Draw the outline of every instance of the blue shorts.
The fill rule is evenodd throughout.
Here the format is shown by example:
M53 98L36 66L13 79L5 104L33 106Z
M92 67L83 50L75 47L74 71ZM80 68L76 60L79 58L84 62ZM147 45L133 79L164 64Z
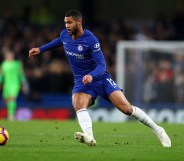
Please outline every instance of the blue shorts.
M98 95L103 98L109 101L109 97L111 93L117 90L121 90L122 91L112 79L110 76L107 76L97 81L93 81L93 82L87 85L84 85L81 80L81 83L79 83L75 84L73 89L72 94L81 92L86 93L91 95L93 99L93 102L97 97Z

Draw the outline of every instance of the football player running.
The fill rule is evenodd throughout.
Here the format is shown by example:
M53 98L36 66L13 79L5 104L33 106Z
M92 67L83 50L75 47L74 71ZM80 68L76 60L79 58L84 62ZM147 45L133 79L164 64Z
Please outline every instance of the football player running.
M110 75L106 69L106 65L102 50L101 50L99 41L95 35L90 31L83 28L82 23L82 16L80 12L76 10L69 10L65 15L64 20L66 29L62 30L59 37L48 43L40 47L32 48L29 52L29 57L34 57L34 56L44 52L58 47L63 46L71 68L74 78L74 85L72 93L72 103L77 115L78 121L83 132L77 132L74 134L75 138L81 142L91 146L95 146L96 142L94 138L92 126L92 121L88 112L88 107L92 105L95 99L99 96L109 101L119 110L123 113L131 116L145 125L151 128L157 136L164 147L171 147L171 141L163 128L159 126L144 112L139 108L135 106L131 105L124 95L122 91L118 86L112 79Z

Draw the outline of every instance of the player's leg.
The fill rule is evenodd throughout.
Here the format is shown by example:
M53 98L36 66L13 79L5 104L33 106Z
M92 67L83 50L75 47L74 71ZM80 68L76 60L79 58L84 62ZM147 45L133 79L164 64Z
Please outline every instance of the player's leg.
M92 96L89 94L83 93L79 92L81 93L74 93L72 96L72 103L77 115L78 120L81 128L83 131L83 133L77 132L74 135L76 139L83 143L85 143L91 146L94 146L96 143L95 139L94 141L92 126L92 121L89 114L87 110L87 108L92 102Z
M8 89L4 89L3 92L3 98L6 103L8 113L8 117L7 118L11 121L15 120L16 109L17 105L16 103L16 99L18 92L18 90L15 90L11 89L13 90L6 88Z
M112 92L109 97L110 100L116 108L117 108L122 112L127 115L131 115L136 119L148 126L152 128L152 129L156 131L158 127L159 126L155 124L148 115L147 115L139 108L131 105L127 99L126 99L124 95L121 91L117 90L117 91Z
M16 109L17 105L16 104L16 99L12 97L11 97L9 98L8 98L6 102L7 102L8 115L8 119L11 121L15 120Z
M92 100L92 96L88 94L84 93L75 93L74 95L73 93L72 99L72 103L77 115L78 120L81 127L84 132L85 133L93 137L92 127L92 123L91 119L87 110L87 107L91 104Z
M156 124L148 115L139 108L135 106L132 106L125 97L123 93L119 90L115 90L117 91L112 92L109 97L110 100L116 108L117 108L122 112L127 115L131 115L132 116L137 120L141 122L147 126L153 129L157 136L160 140L164 147L169 147L171 146L171 142L167 134L166 134L164 129Z

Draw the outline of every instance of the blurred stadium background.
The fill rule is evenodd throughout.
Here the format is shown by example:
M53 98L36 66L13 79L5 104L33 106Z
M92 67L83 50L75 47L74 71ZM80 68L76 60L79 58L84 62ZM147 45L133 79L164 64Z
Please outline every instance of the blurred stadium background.
M0 47L9 46L16 53L16 57L22 61L30 89L27 95L20 93L18 100L17 119L21 120L38 119L61 119L59 120L74 118L75 114L71 102L71 92L73 85L73 78L62 47L45 53L31 60L28 57L28 51L33 47L39 46L48 42L57 37L64 26L63 20L65 12L70 9L78 9L84 14L84 26L94 32L100 40L104 55L106 59L107 67L113 78L117 79L117 43L120 41L154 41L159 42L163 41L172 42L182 42L184 39L184 0L167 0L162 1L156 0L141 0L137 1L129 0L49 0L39 0L35 1L27 0L21 1L5 0L1 0L0 11ZM179 54L174 51L166 51L154 50L144 51L142 58L136 53L134 47L126 52L125 62L125 73L124 92L131 103L141 107L157 122L184 123L184 49L180 50ZM110 121L125 121L130 118L123 116L107 102L99 98L94 107L91 108L90 112L93 120ZM0 98L0 119L5 119L7 115L6 107ZM0 63L4 60L1 52L0 57Z

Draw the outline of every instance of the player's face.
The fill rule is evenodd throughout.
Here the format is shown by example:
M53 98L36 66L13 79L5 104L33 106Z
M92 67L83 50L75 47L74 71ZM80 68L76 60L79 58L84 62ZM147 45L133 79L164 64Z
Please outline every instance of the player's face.
M14 59L14 56L12 52L11 51L7 51L5 54L5 59L10 61Z
M65 26L70 36L75 35L79 30L79 24L78 23L80 22L72 17L65 17L64 22L65 22Z

